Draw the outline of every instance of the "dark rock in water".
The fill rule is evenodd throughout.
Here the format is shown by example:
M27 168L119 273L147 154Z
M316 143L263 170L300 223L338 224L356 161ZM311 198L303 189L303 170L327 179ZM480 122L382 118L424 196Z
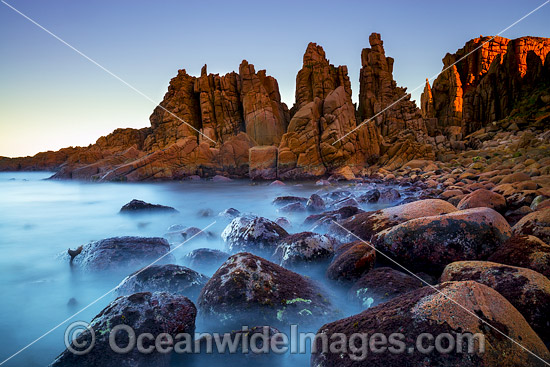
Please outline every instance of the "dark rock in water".
M293 226L292 225L290 221L286 218L284 217L280 217L276 219L275 222L276 223L282 227L286 229L287 229Z
M93 367L97 366L120 367L164 366L170 363L170 354L160 353L156 350L149 354L140 353L137 348L133 348L129 353L123 354L113 351L109 343L109 338L112 331L120 325L126 325L132 328L137 336L144 333L152 333L155 337L162 333L167 333L174 337L180 333L194 334L195 328L196 307L188 298L166 293L153 293L145 292L117 298L97 315L90 323L95 335L95 344L88 354L77 355L67 349L52 362L51 367ZM123 330L116 332L115 341L117 346L124 348L129 344L128 332ZM86 330L77 337L76 344L89 346L92 341L90 330ZM151 344L146 341L144 346L154 345L154 339ZM72 343L72 349L81 350Z
M186 227L184 225L180 224L174 224L170 226L169 226L167 230L169 232L174 232L184 230Z
M359 207L359 204L356 199L352 197L348 197L337 201L332 204L331 206L336 209L338 209L346 207Z
M544 275L550 279L550 245L546 244L537 237L529 235L514 235L499 247L488 259L488 261L531 269Z
M539 210L527 215L520 220L512 229L514 234L533 235L537 237L546 243L550 243L550 208Z
M214 271L230 257L230 254L219 250L207 248L200 248L192 251L185 255L182 259L183 263L187 266L193 269L203 272L209 273Z
M413 276L388 267L381 267L372 270L361 277L351 288L348 293L348 299L354 303L358 303L365 308L369 308L388 301L407 292L423 287L425 283Z
M308 200L306 204L306 209L309 211L320 211L324 210L326 205L325 204L324 200L317 194L312 194Z
M217 182L229 182L233 181L232 179L221 175L214 175L216 176L212 177L212 181Z
M366 241L370 241L374 235L386 229L409 220L422 217L449 213L457 211L456 207L443 200L437 199L429 199L383 209L376 211L360 213L341 222L340 225L350 231L361 239ZM357 240L356 236L351 235L336 224L332 224L330 228L332 233L349 242Z
M291 203L284 206L278 209L277 211L281 213L293 213L302 212L306 211L306 208L303 203L299 202L294 202L296 203Z
M487 286L472 281L448 282L433 287L424 287L405 294L353 316L324 325L318 330L330 340L343 333L349 341L351 335L357 333L368 335L371 341L373 333L380 333L387 336L397 332L405 337L399 339L403 344L384 344L389 347L384 353L363 353L364 359L359 362L354 357L361 357L361 351L353 352L322 350L322 334L317 339L318 352L312 354L311 366L327 367L370 366L375 367L398 366L438 366L447 367L462 366L466 367L489 366L542 366L546 364L535 356L548 360L550 354L544 344L517 310L500 294ZM456 343L457 334L465 335L462 339L465 348L468 343L468 334L476 339L473 353L453 348L446 353L433 352L426 354L414 347L418 336L423 333L430 333L434 338L447 332ZM480 352L480 341L477 332L484 335L484 351ZM520 341L524 349L518 346L514 341ZM407 350L407 346L414 348ZM492 325L496 330L486 324Z
M115 292L118 296L131 294L141 292L165 292L185 296L193 300L197 298L202 288L207 282L209 278L193 270L186 267L172 264L164 265L153 265L135 272L124 279L116 289Z
M379 201L386 202L394 202L398 200L401 196L399 192L396 189L390 188L386 189L385 189L380 192Z
M177 210L171 207L157 204L152 204L139 200L135 199L124 205L120 210L120 213L133 213L154 212L175 213L179 213Z
M164 256L159 262L160 264L174 262L174 257L169 253L170 249L170 245L165 239L156 237L137 237L127 236L109 238L93 242L83 246L82 252L73 259L72 264L89 271L98 271L136 269L143 267Z
M336 240L328 236L318 234L311 232L303 232L295 234L291 234L280 241L273 254L274 261L287 268L294 268L323 263L327 263L333 255Z
M380 191L377 189L372 189L363 194L358 197L358 201L360 202L373 203L377 203L380 198Z
M541 274L529 269L483 261L462 261L452 263L446 266L441 277L440 282L472 280L490 287L497 291L503 296L522 314L533 329L545 343L550 343L550 280Z
M67 306L72 307L76 307L78 304L78 300L77 302L76 298L72 297L73 298L70 298L67 304Z
M325 212L318 214L314 214L309 216L305 219L304 224L312 227L312 228L319 228L328 227L333 224L333 221L339 221L348 218L364 211L354 206L350 206L348 207L343 207L339 209Z
M361 241L358 241L344 244L337 248L335 256L331 263L327 269L326 274L329 279L343 281L352 281L359 278L373 268L376 258L376 251L371 247Z
M321 319L330 319L336 316L331 304L321 290L315 283L300 275L262 258L249 253L240 253L230 257L216 272L203 289L199 298L198 304L202 317L215 323L230 327L254 324L263 324L275 326L293 323L305 325L317 322Z
M503 243L511 236L511 228L503 217L491 208L474 208L441 215L418 218L407 221L377 234L374 242L377 248L407 268L414 271L423 271L429 274L436 274L451 262L462 260L483 260L489 256Z
M214 216L214 213L212 209L206 208L208 209L202 209L197 212L197 216L200 217L210 217Z
M304 198L305 197L289 196L282 196L275 198L272 203L274 205L280 206L284 206L289 204L300 203L305 205L306 204L308 199Z
M263 217L249 216L242 216L234 219L224 230L221 235L226 244L227 248L230 252L248 251L262 253L272 253L280 240L289 234L284 229L276 223Z
M240 215L240 211L236 209L232 208L229 208L219 213L218 216L231 220L239 216Z
M175 243L180 243L184 241L188 240L192 238L199 238L211 240L216 238L216 236L213 232L209 231L204 231L199 228L195 227L188 227L182 230L166 233L165 236L170 242Z

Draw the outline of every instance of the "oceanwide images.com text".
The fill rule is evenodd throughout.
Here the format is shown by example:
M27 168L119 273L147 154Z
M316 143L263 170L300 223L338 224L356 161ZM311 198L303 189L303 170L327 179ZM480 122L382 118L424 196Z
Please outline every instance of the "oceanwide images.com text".
M65 344L69 351L77 355L85 355L92 351L97 342L108 343L110 350L118 354L127 354L136 350L144 354L161 353L195 354L204 353L235 354L239 353L248 354L290 354L321 353L347 354L350 359L360 361L366 359L369 353L388 353L397 354L406 353L410 354L417 353L425 354L438 353L444 354L457 353L479 354L485 352L485 340L483 334L461 333L442 333L438 334L424 333L413 336L409 336L398 332L389 334L377 333L354 333L350 335L335 333L329 335L324 333L300 332L297 325L291 325L289 333L281 332L268 326L251 328L244 326L240 330L229 333L181 333L174 335L163 333L156 335L149 333L136 334L130 325L120 324L110 329L107 334L100 332L100 338L96 338L96 333L91 325L80 321L70 324L65 333Z

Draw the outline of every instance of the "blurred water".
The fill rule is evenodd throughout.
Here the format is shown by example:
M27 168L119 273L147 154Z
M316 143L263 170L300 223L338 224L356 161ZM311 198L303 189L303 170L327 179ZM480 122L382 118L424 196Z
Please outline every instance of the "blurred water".
M73 270L57 256L70 248L107 237L128 235L149 236L163 236L172 223L203 228L216 221L210 229L218 236L215 241L196 238L174 252L177 260L193 249L203 247L224 249L219 235L228 222L216 214L231 207L241 211L255 213L274 220L281 215L271 203L276 196L285 195L308 196L315 192L322 192L328 188L315 186L313 182L306 182L298 185L270 186L266 184L253 184L249 181L216 182L196 181L161 183L91 183L43 180L51 175L44 172L8 172L0 174L0 332L2 338L0 345L0 362L5 359L114 287L121 281L124 275L104 274L84 274ZM43 366L49 364L64 348L63 339L66 323L5 364L5 366ZM134 198L154 203L172 206L179 210L180 214L127 216L118 214L120 207ZM111 294L71 320L89 321L115 297ZM297 232L308 229L300 226L307 213L288 216L293 225L288 232ZM196 213L202 209L212 209L214 217L201 217ZM79 304L71 307L66 303L73 297ZM366 209L373 209L384 205L376 205Z

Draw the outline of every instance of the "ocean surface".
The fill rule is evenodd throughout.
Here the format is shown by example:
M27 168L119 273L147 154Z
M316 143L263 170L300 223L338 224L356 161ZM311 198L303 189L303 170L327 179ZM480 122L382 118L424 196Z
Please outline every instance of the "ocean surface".
M284 186L270 186L266 183L253 183L247 180L236 180L229 182L194 181L156 183L90 183L71 181L45 180L52 174L45 172L0 172L0 334L2 338L0 345L0 363L29 344L35 342L2 366L46 366L65 349L63 338L66 327L70 322L80 320L88 322L115 298L112 292L74 317L70 317L120 283L124 276L111 274L86 274L72 268L60 255L83 244L108 237L131 235L138 236L164 236L169 226L176 224L203 228L215 222L209 229L217 235L214 240L195 238L173 252L179 264L185 254L194 249L204 247L223 249L223 243L219 235L228 223L226 219L219 217L218 213L228 208L260 215L273 220L281 216L287 217L293 225L286 230L292 233L310 229L301 225L307 214L281 215L271 203L276 196L295 195L309 197L312 193L338 189L316 186L314 182L295 183ZM179 214L154 214L135 216L119 215L120 207L133 199L171 206L179 210ZM209 208L214 215L205 217L197 212ZM376 209L387 205L363 205L364 210ZM358 312L344 307L344 314ZM77 299L76 305L68 305L71 298ZM304 357L302 362L309 366L309 357ZM197 331L202 327L198 322Z

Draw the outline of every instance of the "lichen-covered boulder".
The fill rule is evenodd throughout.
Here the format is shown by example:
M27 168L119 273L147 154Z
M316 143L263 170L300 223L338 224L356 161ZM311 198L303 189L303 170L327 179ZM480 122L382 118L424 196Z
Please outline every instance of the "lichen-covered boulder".
M379 232L391 227L409 220L421 217L446 214L457 211L456 207L446 201L438 199L427 199L401 205L371 212L367 212L354 215L341 222L340 225L350 231L361 239L369 242L373 236ZM346 231L332 223L331 230L339 235L339 237L347 239L349 241L355 241L357 238L351 235Z
M446 266L441 277L440 282L472 280L486 285L494 289L507 299L525 318L545 343L550 342L550 280L541 274L529 269L483 261L461 261L452 263Z
M537 237L546 243L550 243L550 208L538 210L523 217L512 229L514 234L533 235Z
M165 239L156 237L140 237L127 236L123 237L114 237L92 242L83 246L82 251L72 260L72 264L85 270L90 271L125 270L135 270L147 265L164 256L158 263L163 264L174 262L174 258L170 253L170 245Z
M550 246L546 244L537 237L529 235L514 235L498 248L488 259L488 261L531 269L544 275L550 279Z
M545 360L550 358L549 351L521 314L501 295L491 288L473 281L447 282L433 287L425 287L409 292L377 306L368 309L356 315L327 324L321 327L318 332L330 337L337 337L338 333L344 334L347 341L353 333L365 333L370 337L375 333L380 333L388 337L394 333L402 334L396 338L404 344L392 343L394 354L388 350L384 353L367 352L361 361L354 359L361 356L361 350L343 353L339 350L333 351L322 349L322 337L318 337L317 343L318 351L312 354L311 366L324 367L373 366L371 367L400 366L476 367L481 366L545 366L543 362L528 351ZM416 347L417 337L423 333L430 333L434 338L446 332L456 341L457 335L473 336L473 352L469 353L465 350L456 351L456 347L446 353L423 353ZM480 351L480 340L474 334L482 334L484 338L484 351ZM435 346L433 341L424 341L421 347ZM463 339L463 348L468 346L468 339ZM525 349L517 345L515 341L519 342Z
M364 308L369 308L388 301L400 295L425 286L425 283L413 276L388 267L380 267L372 270L365 274L355 282L348 292L348 298L351 302L360 304Z
M216 272L203 289L199 297L198 304L202 317L216 325L220 325L239 328L243 325L260 324L275 326L283 324L298 323L302 325L316 322L320 319L329 319L336 314L330 302L319 287L309 279L250 253L239 253L230 257Z
M134 330L136 336L145 333L150 333L156 336L162 333L169 333L173 338L180 333L194 334L195 328L196 307L187 297L159 292L155 293L143 292L117 298L97 315L90 324L95 336L95 345L88 353L80 355L75 354L68 349L63 352L52 362L51 367L71 367L75 366L88 367L100 366L115 367L141 367L157 365L159 366L168 365L170 361L170 354L161 353L156 350L149 354L140 353L137 348L133 348L129 353L123 354L113 351L109 343L110 335L113 329L122 324L129 326ZM80 350L77 345L89 346L92 340L92 333L86 330L77 337L76 342L71 345L73 349ZM119 331L113 336L117 346L124 348L129 344L128 332ZM149 347L150 343L145 342L144 347ZM154 347L154 339L151 343Z
M115 290L116 295L128 295L140 292L164 292L186 296L192 300L196 300L202 288L207 282L209 278L187 267L171 264L166 265L153 265L137 271L133 273L124 279Z
M511 228L504 218L491 208L474 208L447 214L413 219L390 228L377 234L378 240L376 242L377 248L410 270L436 274L451 262L463 260L484 260L511 236Z
M212 273L219 268L219 266L225 262L230 256L230 254L220 250L207 248L200 248L191 251L182 258L182 263L192 269L202 272L211 274Z
M329 279L341 281L352 281L356 280L373 268L376 258L376 251L369 245L361 241L357 241L345 244L338 247L336 251L333 259L326 271L326 274Z
M295 268L324 263L328 263L334 252L334 248L336 240L328 236L310 232L302 232L287 236L280 241L275 250L273 256L273 260L280 265L287 268Z
M228 251L232 253L242 251L248 251L263 254L267 253L271 254L274 250L279 241L288 235L287 231L276 223L264 217L250 216L242 216L234 219L224 230L221 235L226 244Z

